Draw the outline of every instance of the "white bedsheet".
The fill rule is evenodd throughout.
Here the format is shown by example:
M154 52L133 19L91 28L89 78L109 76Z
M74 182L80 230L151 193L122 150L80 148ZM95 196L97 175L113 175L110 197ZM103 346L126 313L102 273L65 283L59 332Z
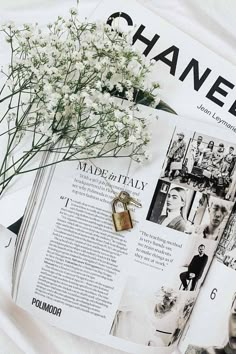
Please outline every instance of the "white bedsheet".
M49 326L33 318L24 311L18 308L12 303L10 295L11 269L11 260L13 255L14 235L9 232L4 232L0 228L0 354L40 354L117 354L121 352L96 344ZM154 10L158 14L180 29L187 33L215 52L236 65L235 45L236 41L236 27L235 22L236 0L206 0L202 1L196 0L139 0ZM14 20L18 23L36 21L40 23L47 23L60 14L65 14L68 8L76 5L76 0L0 0L0 23L10 20ZM29 178L16 184L9 195L0 200L0 223L6 226L21 216L30 188L31 176ZM82 16L87 15L100 0L80 0L80 10ZM0 66L7 60L3 41L0 39ZM162 354L158 349L157 353ZM6 247L11 241L10 246Z

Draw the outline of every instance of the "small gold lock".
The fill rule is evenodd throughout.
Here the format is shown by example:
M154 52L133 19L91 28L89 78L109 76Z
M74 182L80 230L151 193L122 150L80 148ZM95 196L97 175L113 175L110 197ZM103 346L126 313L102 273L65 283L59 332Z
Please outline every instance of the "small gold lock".
M112 213L113 223L116 231L120 231L127 230L133 228L133 224L131 218L130 212L127 208L127 204L121 201L120 200L119 198L115 198L112 203ZM118 212L116 212L116 205L119 201L124 207L124 211Z

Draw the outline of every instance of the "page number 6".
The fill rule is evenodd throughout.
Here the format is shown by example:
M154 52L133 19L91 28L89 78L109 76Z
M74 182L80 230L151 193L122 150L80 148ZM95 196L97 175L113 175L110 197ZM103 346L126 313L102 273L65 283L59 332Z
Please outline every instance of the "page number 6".
M217 292L218 291L217 288L213 288L213 289L210 295L211 300L214 300L216 298Z

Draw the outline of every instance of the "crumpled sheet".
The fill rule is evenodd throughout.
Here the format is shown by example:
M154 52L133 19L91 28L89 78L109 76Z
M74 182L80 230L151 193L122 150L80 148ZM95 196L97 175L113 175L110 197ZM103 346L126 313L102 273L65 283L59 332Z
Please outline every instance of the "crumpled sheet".
M13 255L15 235L0 226L0 354L104 354L118 354L123 352L100 345L54 328L32 317L26 312L14 305L10 297L11 281L11 264ZM236 29L235 18L236 4L235 0L206 0L202 1L196 0L138 0L158 14L183 31L199 41L217 54L222 56L231 63L236 64L235 46L236 38ZM60 14L65 15L68 8L76 6L76 0L0 0L0 23L11 20L19 23L36 21L43 24L50 22ZM30 190L31 177L27 182L20 183L11 193L0 200L0 223L6 226L13 222L23 214L24 207ZM99 0L80 0L80 16L87 16L99 2ZM6 62L7 58L2 39L0 39L0 65ZM162 354L161 349L156 352Z

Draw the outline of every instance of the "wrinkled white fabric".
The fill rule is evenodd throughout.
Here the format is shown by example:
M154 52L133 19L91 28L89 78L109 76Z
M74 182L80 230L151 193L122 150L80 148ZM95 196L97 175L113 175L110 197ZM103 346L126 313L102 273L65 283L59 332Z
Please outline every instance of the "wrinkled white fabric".
M187 34L197 40L211 50L236 65L235 46L235 40L236 36L235 31L236 27L235 20L236 2L233 0L206 0L202 1L194 0L140 0L141 4L143 2L156 13Z
M13 254L15 236L1 227L0 234L0 354L107 354L117 354L121 352L89 341L54 328L32 317L27 313L14 305L10 297L11 279L11 265ZM235 46L236 37L235 24L235 18L236 4L235 0L206 0L202 1L196 0L139 0L168 21L206 46L217 54L222 56L229 61L236 65ZM43 24L50 22L61 14L65 14L68 8L76 6L76 0L0 0L0 23L10 20L14 20L18 23L36 21ZM14 192L0 200L0 223L6 226L21 216L29 193L31 178L26 186L25 182L17 186ZM100 0L80 0L80 7L81 16L89 14ZM0 65L7 61L4 44L0 39ZM158 354L162 354L160 350L156 349Z

